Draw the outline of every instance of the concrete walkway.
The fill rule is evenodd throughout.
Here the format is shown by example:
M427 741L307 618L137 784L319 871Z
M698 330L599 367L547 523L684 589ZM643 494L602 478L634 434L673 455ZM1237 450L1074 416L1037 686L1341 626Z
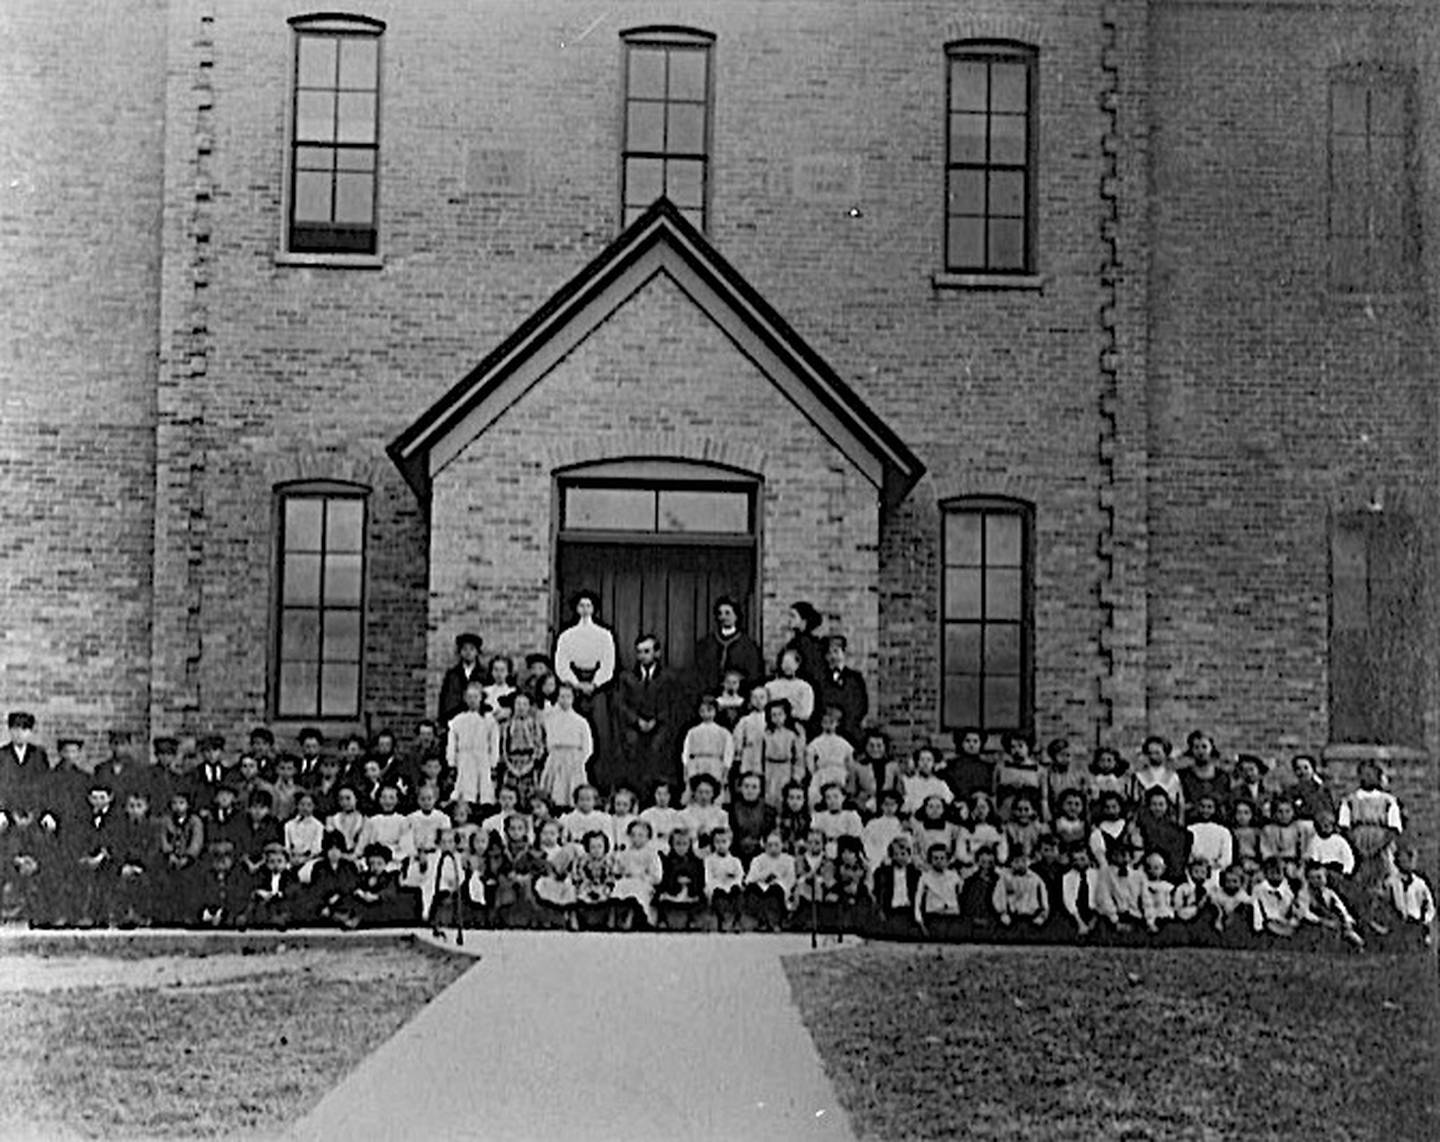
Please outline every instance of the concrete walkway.
M297 1140L483 1139L489 1142L618 1142L735 1140L843 1142L854 1137L791 999L779 956L810 951L807 937L773 936L480 932L467 934L465 951L480 954L478 962L320 1102L290 1133Z

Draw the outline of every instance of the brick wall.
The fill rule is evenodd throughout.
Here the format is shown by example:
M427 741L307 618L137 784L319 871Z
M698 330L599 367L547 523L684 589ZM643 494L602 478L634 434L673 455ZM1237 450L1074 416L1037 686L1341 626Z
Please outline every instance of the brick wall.
M153 536L154 385L159 294L162 100L165 67L164 6L159 0L80 1L60 9L42 0L15 0L0 6L0 299L0 645L0 707L33 709L41 719L41 736L80 732L99 752L107 727L145 732L148 711L151 559Z

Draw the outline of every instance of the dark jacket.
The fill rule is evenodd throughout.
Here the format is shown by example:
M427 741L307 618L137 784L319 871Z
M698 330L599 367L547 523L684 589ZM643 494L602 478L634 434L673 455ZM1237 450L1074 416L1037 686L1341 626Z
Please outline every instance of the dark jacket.
M683 897L694 899L703 899L705 879L704 863L692 848L682 856L667 850L661 853L662 878L657 890L658 896Z
M776 673L780 673L780 660L786 651L795 650L799 654L800 662L798 676L816 687L824 676L827 668L825 642L816 635L802 632L794 634L777 656L775 667Z
M885 862L875 871L873 898L875 905L883 915L913 915L915 900L918 895L921 876L920 869L913 865L905 866L905 877L908 889L907 903L898 909L893 907L896 866Z
M639 732L639 720L643 718L657 723L651 733L668 736L673 734L678 702L680 698L678 680L673 672L660 665L656 665L648 682L642 676L641 669L637 666L620 674L617 681L617 704L621 728L626 733Z
M764 680L764 660L759 647L743 630L739 630L729 639L722 639L717 630L712 630L696 643L694 658L695 685L701 693L719 694L726 669L739 669L743 675L742 692Z
M826 708L832 706L838 707L842 715L839 733L855 744L869 710L868 688L864 678L859 672L847 666L840 671L838 677L827 667L817 687L814 724L818 726L820 718Z
M49 766L47 753L41 746L32 743L27 747L23 764L13 743L9 742L0 747L0 809L13 815L27 815L33 810L32 802L36 796Z
M765 839L777 826L777 811L769 804L762 800L753 804L747 803L737 798L731 804L729 810L730 824L733 837L733 852L746 866L764 847Z
M465 709L465 691L471 681L486 682L484 662L477 662L473 670L467 677L462 663L457 662L447 670L443 677L437 709L437 720L442 734L451 717Z

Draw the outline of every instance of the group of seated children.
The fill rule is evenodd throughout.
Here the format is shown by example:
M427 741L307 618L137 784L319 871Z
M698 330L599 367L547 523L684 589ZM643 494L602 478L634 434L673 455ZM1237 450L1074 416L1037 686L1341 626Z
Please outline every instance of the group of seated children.
M1162 738L1148 738L1133 773L1115 750L1099 749L1086 767L1073 765L1069 743L1053 740L1038 759L1022 734L1003 734L1001 754L985 754L980 731L961 731L949 759L927 745L895 760L883 732L865 732L859 752L835 732L833 711L813 741L781 751L765 747L784 714L769 713L753 755L738 723L730 750L707 740L716 705L708 700L683 747L684 786L613 790L605 807L580 765L567 771L576 780L560 797L542 765L457 772L428 724L403 762L389 734L326 755L318 732L302 731L300 756L273 753L273 737L261 729L238 764L225 764L221 740L203 741L200 764L187 768L167 743L155 751L162 764L135 772L118 761L93 768L77 764L76 742L7 775L0 818L6 888L34 925L365 926L458 920L469 925L620 929L846 929L890 937L1223 944L1316 943L1341 947L1430 945L1436 906L1379 765L1361 762L1358 787L1338 803L1309 756L1295 757L1289 782L1269 781L1264 761L1249 754L1224 767L1207 736L1196 732L1178 760ZM34 719L12 714L11 739L28 742Z

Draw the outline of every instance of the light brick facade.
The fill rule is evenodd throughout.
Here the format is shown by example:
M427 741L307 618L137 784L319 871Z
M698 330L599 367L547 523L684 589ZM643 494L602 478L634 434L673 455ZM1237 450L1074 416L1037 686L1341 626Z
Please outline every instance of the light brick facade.
M773 653L792 597L811 597L855 642L885 720L907 744L937 731L940 699L940 504L958 495L1011 496L1035 505L1035 730L1090 743L1205 725L1229 748L1319 747L1329 735L1329 530L1332 514L1372 503L1415 517L1432 567L1438 418L1433 390L1438 243L1426 241L1411 290L1341 298L1326 278L1327 74L1339 63L1381 62L1414 73L1421 237L1436 232L1440 31L1412 4L1101 0L619 2L594 9L556 2L376 0L356 12L383 20L379 268L330 268L281 259L293 4L254 0L4 4L3 249L4 352L0 356L0 584L6 603L0 662L5 704L35 707L50 730L235 733L272 713L277 486L303 479L339 480L370 488L363 708L367 725L411 722L431 705L452 636L473 625L498 649L521 651L552 637L552 475L567 464L637 453L728 461L763 478L762 631ZM628 300L437 476L425 503L386 457L386 446L617 237L623 29L652 24L691 24L715 35L710 243L925 465L924 478L891 506L682 291L659 279ZM965 38L1017 40L1038 48L1037 275L1030 289L950 288L943 277L946 43ZM1426 681L1424 751L1440 749L1440 666L1432 649L1411 665ZM1418 767L1410 796L1433 804L1434 770ZM1437 601L1428 585L1416 622L1436 630Z

